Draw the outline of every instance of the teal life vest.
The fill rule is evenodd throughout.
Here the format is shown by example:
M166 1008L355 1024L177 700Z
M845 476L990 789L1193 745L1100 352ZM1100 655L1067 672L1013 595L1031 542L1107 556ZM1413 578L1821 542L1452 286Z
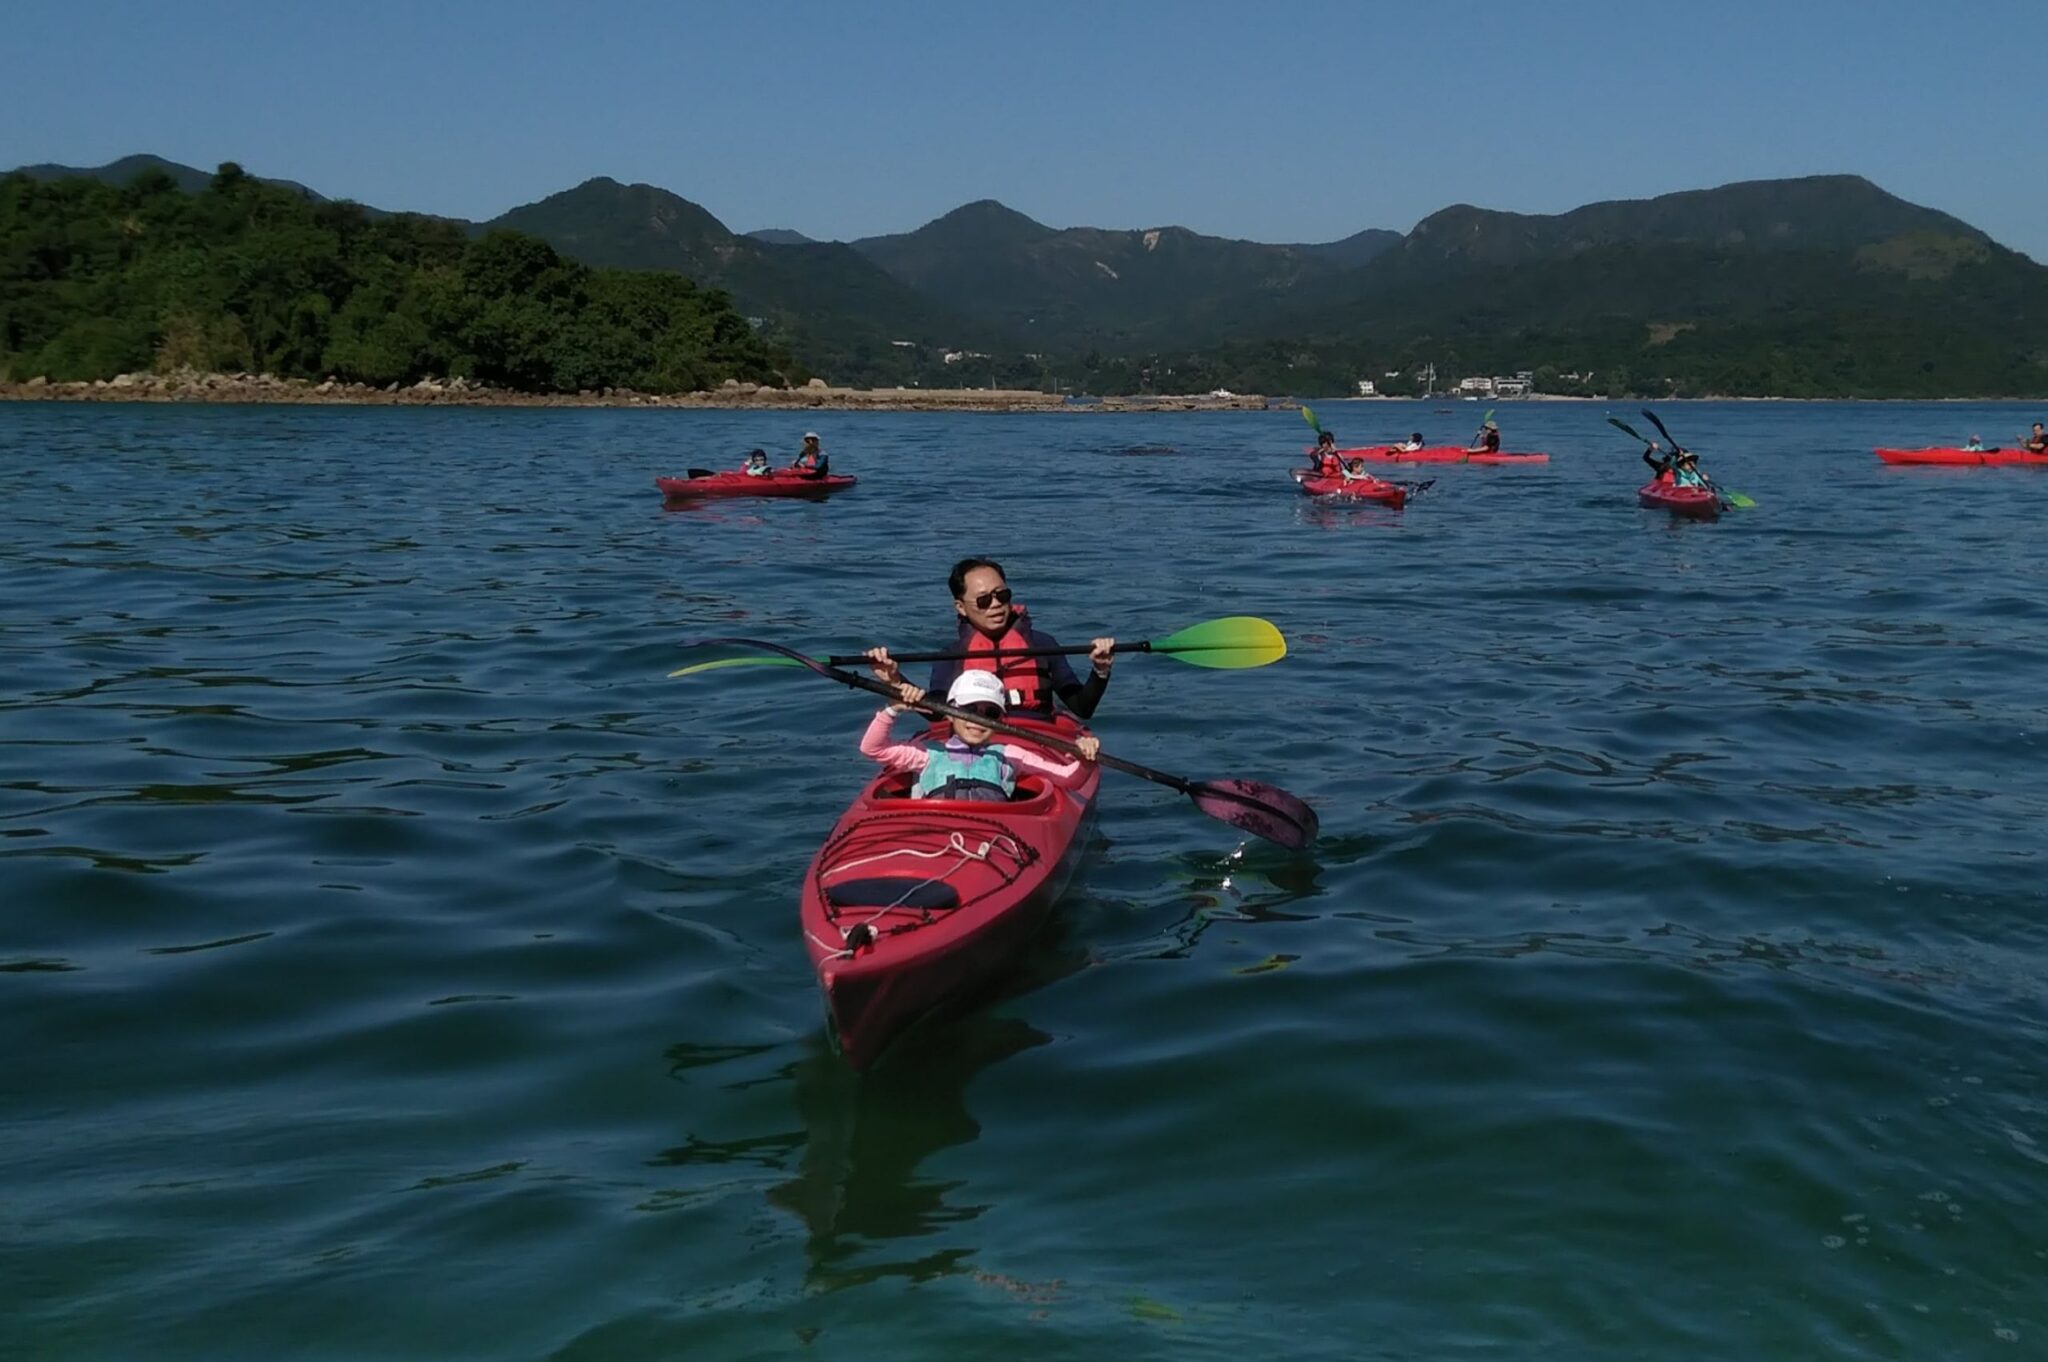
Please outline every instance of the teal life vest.
M942 746L928 749L927 763L912 791L912 798L1011 798L1015 788L1015 770L994 743L972 749L954 739Z
M1686 487L1701 487L1705 485L1705 479L1698 472L1684 469L1674 469L1674 483L1679 486Z

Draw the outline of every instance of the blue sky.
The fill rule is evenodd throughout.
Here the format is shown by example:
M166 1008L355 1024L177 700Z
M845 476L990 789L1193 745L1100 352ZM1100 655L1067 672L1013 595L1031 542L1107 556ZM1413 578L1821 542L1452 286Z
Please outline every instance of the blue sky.
M600 174L672 188L739 230L779 225L831 240L912 228L969 200L994 197L1052 226L1185 227L1264 241L1327 241L1369 226L1399 229L1452 202L1534 213L1752 178L1858 172L1903 197L1948 211L2048 263L2048 157L2040 73L2048 63L2048 0L1621 2L1204 3L810 3L266 5L151 2L14 6L0 51L8 83L0 162L95 164L142 149L206 168L224 159L376 206L485 218Z

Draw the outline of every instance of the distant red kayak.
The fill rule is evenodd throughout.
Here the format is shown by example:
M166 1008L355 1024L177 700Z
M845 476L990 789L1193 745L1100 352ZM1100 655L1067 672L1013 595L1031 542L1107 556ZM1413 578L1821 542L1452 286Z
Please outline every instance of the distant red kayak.
M1400 510L1407 498L1407 489L1399 484L1368 476L1351 479L1302 475L1297 478L1304 493L1314 497L1342 500L1365 500Z
M1989 450L1975 451L1956 448L1894 449L1879 448L1874 451L1879 459L1888 464L1903 465L1941 465L2048 466L2048 454L2033 454L2018 450Z
M800 921L842 1055L856 1068L867 1068L893 1038L931 1008L988 982L1015 964L1028 940L1039 931L1079 865L1094 812L1101 768L1090 764L1080 785L1069 790L1030 773L1018 777L1019 798L1006 802L908 798L912 776L888 773L871 780L838 822L806 871L800 902ZM1046 722L1012 715L1006 722L1073 741L1087 731L1064 715Z
M1550 456L1546 453L1476 452L1460 447L1430 447L1409 451L1390 446L1380 446L1338 451L1339 458L1357 458L1369 462L1410 463L1462 463L1490 465L1548 463Z
M753 476L730 470L692 478L658 477L653 481L670 503L706 498L747 496L786 497L820 497L854 486L857 478L847 475L829 475L822 478L806 476L780 469L767 476Z
M1667 510L1675 514L1704 519L1716 519L1721 511L1720 497L1715 493L1705 488L1675 486L1671 484L1652 481L1638 489L1639 504L1647 508Z

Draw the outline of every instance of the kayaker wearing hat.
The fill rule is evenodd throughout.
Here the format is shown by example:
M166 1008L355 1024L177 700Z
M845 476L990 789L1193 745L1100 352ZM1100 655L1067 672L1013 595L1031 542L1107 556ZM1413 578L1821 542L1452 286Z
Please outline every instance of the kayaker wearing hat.
M1706 478L1699 472L1697 454L1680 446L1668 457L1657 456L1662 446L1653 440L1643 452L1642 458L1656 473L1656 482L1685 487L1705 487L1709 485Z
M888 741L890 725L905 709L923 700L926 692L906 681L899 684L900 702L885 706L872 719L860 742L860 752L892 771L918 773L909 797L1001 801L1013 798L1018 770L1034 772L1060 783L1069 783L1081 770L1081 760L1060 761L1025 746L991 742L992 730L969 720L948 717L952 734L939 744L896 744ZM991 671L965 671L956 676L945 694L948 704L991 719L1001 719L1008 710L1003 682ZM1074 741L1084 760L1094 761L1100 742L1090 734Z
M1498 426L1493 419L1487 418L1474 436L1468 448L1468 452L1495 453L1499 451L1501 440Z
M969 654L965 660L935 662L927 690L944 691L962 672L981 671L997 675L1007 695L1008 709L1042 719L1052 716L1055 699L1081 720L1092 716L1105 690L1114 659L1114 637L1091 639L1091 674L1083 684L1063 656L1019 656L1017 650L1059 648L1058 641L1032 627L1024 606L1016 602L1001 565L986 558L966 558L955 564L947 579L959 621L956 650ZM901 669L885 647L867 650L876 677L888 685L902 684Z
M808 477L824 478L829 470L829 458L822 450L818 433L808 431L803 437L803 443L799 453L791 465L792 469Z

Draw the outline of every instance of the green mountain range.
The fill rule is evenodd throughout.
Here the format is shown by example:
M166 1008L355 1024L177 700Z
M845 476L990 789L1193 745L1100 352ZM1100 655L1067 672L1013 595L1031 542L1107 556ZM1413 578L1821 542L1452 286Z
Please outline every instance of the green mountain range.
M18 167L14 172L39 180L85 178L116 187L125 187L146 172L156 171L168 175L177 188L186 193L197 193L207 188L215 174L147 153L127 156L97 167L73 167L47 163ZM298 182L262 177L252 177L260 182L292 190L316 202L325 201L321 195ZM378 210L365 209L374 216Z
M1049 227L991 200L968 204L910 232L829 244L778 228L738 235L701 207L663 189L597 178L465 230L518 229L593 267L674 271L727 294L763 335L833 381L1046 385L1055 380L1095 390L1349 391L1359 376L1403 392L1432 364L1437 381L1475 373L1531 371L1552 390L1892 396L2013 395L2048 392L2048 271L1952 216L1903 201L1858 176L1749 182L1534 216L1452 205L1402 233L1373 229L1330 244L1266 244L1206 236L1177 226L1128 230ZM190 187L211 177L149 157L75 173L111 181L149 163Z
M1202 304L1222 299L1275 299L1310 295L1335 285L1343 274L1402 242L1399 233L1372 230L1326 246L1271 245L1206 236L1175 226L1143 230L1052 229L992 200L970 203L910 233L859 239L852 246L891 275L920 292L1044 350L1167 344L1176 339L1226 339L1233 331L1226 317L1211 315L1190 333L1189 320L1215 310Z

